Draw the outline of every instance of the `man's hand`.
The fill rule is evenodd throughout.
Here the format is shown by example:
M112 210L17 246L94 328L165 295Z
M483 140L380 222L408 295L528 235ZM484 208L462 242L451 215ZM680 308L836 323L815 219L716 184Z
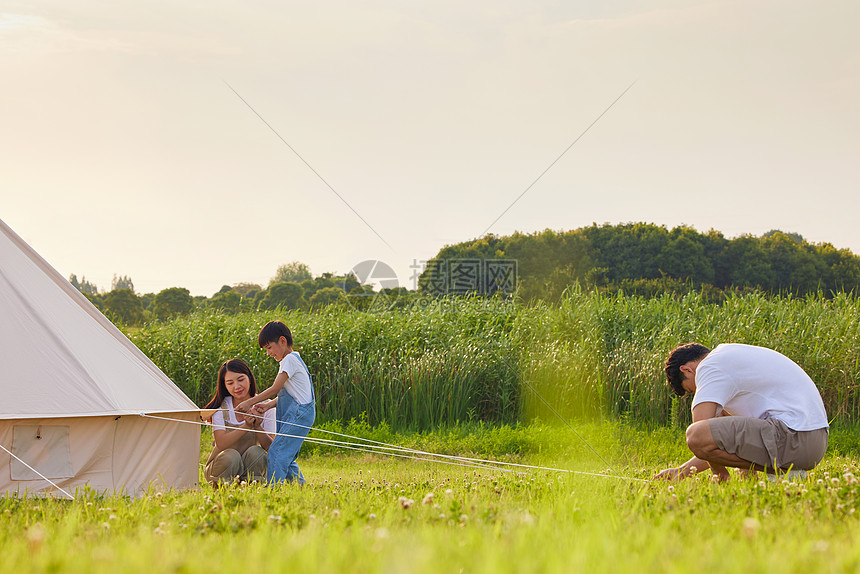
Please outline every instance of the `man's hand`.
M678 481L686 477L685 476L681 467L677 468L672 468L666 469L662 471L653 477L653 481L654 480Z
M694 475L698 472L705 470L709 467L709 463L696 457L694 457L689 460L679 467L666 469L653 477L654 480L678 481L687 477Z

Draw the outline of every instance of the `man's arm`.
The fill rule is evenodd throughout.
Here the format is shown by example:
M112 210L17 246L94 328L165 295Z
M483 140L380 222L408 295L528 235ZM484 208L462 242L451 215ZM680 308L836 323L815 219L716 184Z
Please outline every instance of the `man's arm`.
M260 402L277 396L277 395L284 386L289 377L286 372L279 372L274 381L271 387L244 401L234 408L235 412L247 413L251 407Z
M708 468L723 480L729 477L728 472L724 466L708 462L700 458L693 456L692 458L677 468L669 468L659 473L654 477L655 479L678 480L685 478L698 471L702 471ZM718 404L711 402L704 402L694 406L692 412L693 424L711 419L722 415L717 415ZM689 436L690 429L693 425L687 429Z

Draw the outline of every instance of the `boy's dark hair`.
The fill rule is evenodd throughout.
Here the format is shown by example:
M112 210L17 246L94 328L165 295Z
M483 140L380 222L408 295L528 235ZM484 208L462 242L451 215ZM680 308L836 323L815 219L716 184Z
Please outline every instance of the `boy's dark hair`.
M688 362L697 360L705 357L711 351L706 347L697 343L689 343L678 345L670 354L665 363L664 370L669 383L676 395L680 396L684 396L686 392L682 385L683 375L680 370L681 366Z
M289 346L293 346L293 341L291 333L285 324L279 321L269 321L261 330L258 337L258 343L261 348L270 343L277 343L282 335L286 340Z

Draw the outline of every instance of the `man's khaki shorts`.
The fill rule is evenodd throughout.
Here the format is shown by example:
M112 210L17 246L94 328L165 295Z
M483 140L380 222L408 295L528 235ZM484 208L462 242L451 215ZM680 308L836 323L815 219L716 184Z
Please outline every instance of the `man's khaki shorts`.
M765 468L769 473L777 469L786 469L810 470L824 457L828 441L828 428L823 428L810 431L794 431L777 419L762 419L734 416L728 416L709 419L710 429L715 442L720 449Z

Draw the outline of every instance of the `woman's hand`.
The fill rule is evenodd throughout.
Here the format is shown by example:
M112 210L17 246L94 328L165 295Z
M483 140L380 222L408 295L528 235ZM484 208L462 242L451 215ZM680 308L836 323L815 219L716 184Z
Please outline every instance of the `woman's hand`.
M247 429L256 430L261 430L261 419L253 413L244 417L245 423Z

